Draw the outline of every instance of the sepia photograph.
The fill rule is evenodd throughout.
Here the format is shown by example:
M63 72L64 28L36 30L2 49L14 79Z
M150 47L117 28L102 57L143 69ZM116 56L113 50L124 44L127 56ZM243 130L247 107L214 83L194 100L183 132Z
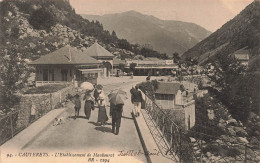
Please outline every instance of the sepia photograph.
M0 0L0 163L169 163L260 163L260 0Z

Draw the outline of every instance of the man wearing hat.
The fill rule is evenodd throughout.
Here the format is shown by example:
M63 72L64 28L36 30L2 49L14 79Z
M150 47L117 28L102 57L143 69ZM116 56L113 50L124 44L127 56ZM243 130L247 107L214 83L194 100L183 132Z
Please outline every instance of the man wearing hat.
M112 133L113 133L117 135L119 134L119 127L120 129L122 115L123 107L124 104L121 104L115 105L111 103L110 104L110 116L112 116Z
M141 91L140 91L138 86L136 85L134 89L132 90L131 94L132 94L131 98L131 102L134 104L133 113L136 117L140 116L141 107L141 103L143 99L142 96Z

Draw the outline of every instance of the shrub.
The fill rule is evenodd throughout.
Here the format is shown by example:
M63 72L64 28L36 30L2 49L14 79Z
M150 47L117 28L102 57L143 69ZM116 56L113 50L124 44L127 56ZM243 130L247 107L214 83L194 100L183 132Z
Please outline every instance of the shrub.
M29 23L33 26L34 29L43 30L49 31L53 25L54 26L56 24L55 21L56 21L54 16L53 16L51 12L50 12L45 8L41 8L39 9L34 11L31 15L29 19Z
M152 80L151 82L147 81L148 82L143 82L139 84L138 83L139 88L144 92L147 92L147 94L150 98L154 99L153 98L155 94L156 89L158 89L158 81L156 80Z
M55 109L61 108L64 107L62 103L61 104L60 102L56 104L54 108Z
M46 85L42 86L30 89L25 92L25 94L38 94L51 93L56 92L68 86L69 85Z
M230 148L224 145L221 145L211 144L209 145L208 145L204 148L203 148L202 152L204 153L209 152L215 155L225 157L234 157L240 154L241 154L238 149L234 148Z
M66 101L72 100L73 97L69 92L66 97Z

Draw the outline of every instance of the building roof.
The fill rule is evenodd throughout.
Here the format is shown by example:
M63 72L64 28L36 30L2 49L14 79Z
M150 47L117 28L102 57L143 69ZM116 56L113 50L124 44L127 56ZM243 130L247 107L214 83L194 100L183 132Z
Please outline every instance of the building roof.
M180 83L166 82L159 82L158 84L158 88L155 93L158 94L172 94L176 95L178 91L179 89L180 91Z
M124 60L122 60L118 58L113 58L113 63L114 67L116 65L122 64L126 64L126 61Z
M249 51L247 49L243 48L241 49L240 49L234 52L234 55L236 59L241 60L249 60Z
M81 51L68 45L65 46L57 50L46 55L42 56L38 59L28 64L34 65L43 64L68 64L72 65L79 64L99 64L101 63L97 60L87 55Z
M163 60L157 59L159 60L126 60L126 62L129 66L131 63L136 63L138 67L139 66L152 65L154 66L159 65L172 65L170 66L174 65L173 61L171 60Z
M147 57L142 60L149 61L157 61L161 60L161 59L154 57Z
M84 53L85 53L90 56L93 57L114 57L114 55L108 51L96 42L95 43L85 50Z
M238 60L249 60L249 55L247 54L235 54L235 58Z

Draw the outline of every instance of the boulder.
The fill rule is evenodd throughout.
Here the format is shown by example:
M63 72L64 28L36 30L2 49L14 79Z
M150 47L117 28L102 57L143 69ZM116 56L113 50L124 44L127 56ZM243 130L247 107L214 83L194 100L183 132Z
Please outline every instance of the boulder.
M254 134L258 137L260 137L260 132L259 131L255 131Z
M247 139L243 137L238 137L238 141L241 143L249 144L247 143L249 143Z
M4 17L4 21L5 19L8 23L10 20L8 18Z
M244 137L248 134L247 133L242 127L233 127L233 128L236 133L236 135L241 136L239 137Z
M58 47L58 43L56 42L55 42L51 45L57 48Z
M221 118L219 121L219 123L226 123L226 121Z
M28 29L27 27L26 32L29 33L33 32L33 29L29 28Z
M209 152L208 152L205 154L209 157L211 157L213 155Z
M252 137L250 141L250 144L254 146L259 146L260 145L260 141L255 137Z
M235 136L236 134L236 133L232 127L228 127L230 128L227 128L228 132L230 135Z
M217 139L216 142L220 145L224 144L223 143L223 141L219 139Z
M229 124L234 125L238 122L234 119L229 119L227 122Z
M258 129L260 129L260 122L258 122L255 124Z
M218 123L218 127L222 128L220 129L225 129L226 127L226 123Z
M12 17L11 16L14 14L10 11L8 11L8 16Z
M35 48L37 46L33 43L29 43L29 47L31 48Z
M191 143L195 143L196 141L196 139L192 137L190 137L190 139Z
M251 112L250 111L249 118L249 119L253 119L257 118L257 115L255 113Z
M195 146L196 147L193 147L194 150L198 150L199 148Z
M237 139L233 136L222 135L220 136L224 141L225 142L236 143L237 141Z

